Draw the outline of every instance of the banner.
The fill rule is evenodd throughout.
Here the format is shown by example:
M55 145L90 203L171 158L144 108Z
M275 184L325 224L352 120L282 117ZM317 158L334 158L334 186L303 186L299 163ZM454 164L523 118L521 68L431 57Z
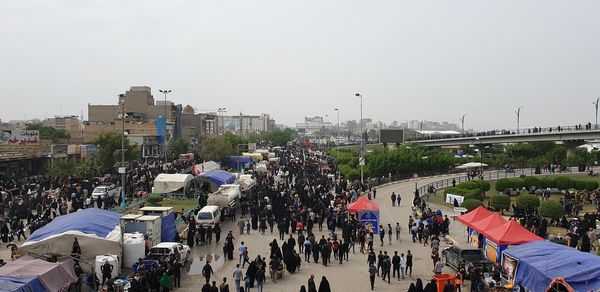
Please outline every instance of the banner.
M29 145L34 146L39 145L39 130L7 130L1 132L0 139L0 145L11 145L15 146L20 145L26 146Z
M462 204L464 200L464 198L463 196L455 195L449 193L447 194L446 195L446 203L452 204L454 203L454 199L456 199L459 205L463 205Z
M502 263L502 269L503 273L509 277L510 279L514 279L514 278L518 263L518 260L509 256L504 253L503 252Z
M372 227L374 235L378 234L379 223L377 214L373 212L368 212L368 211L361 214L360 217L361 226L365 226L368 222Z

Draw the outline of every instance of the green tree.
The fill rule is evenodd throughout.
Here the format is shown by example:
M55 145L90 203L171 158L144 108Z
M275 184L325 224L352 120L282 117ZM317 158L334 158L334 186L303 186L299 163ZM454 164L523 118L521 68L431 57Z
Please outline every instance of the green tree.
M120 162L121 158L120 152L121 148L121 134L114 132L101 134L95 141L94 139L93 144L99 145L99 147L96 158L99 166L103 171L109 171L114 170L114 166L116 162ZM129 140L125 138L125 151L126 149L125 157L126 161L131 161L139 158L139 153L134 146L129 144Z
M174 140L169 143L169 152L171 159L177 159L181 153L182 154L189 153L190 148L190 144L182 138L179 138Z
M97 165L95 160L83 160L85 161L80 161L75 168L78 177L82 178L83 179L89 179L95 176L99 173L99 169Z
M71 176L75 174L75 168L76 164L75 160L67 158L63 158L65 159L58 159L54 160L51 166L48 171L49 174L53 176L62 177L67 176Z
M469 211L471 211L481 205L483 205L482 201L475 199L466 199L468 200L464 200L461 206L465 208Z
M540 200L536 195L528 194L521 194L516 198L515 205L520 209L524 210L537 208L540 204Z
M510 208L511 200L509 196L508 195L500 194L494 194L490 199L490 206L495 208L499 210L503 213L504 210L508 210Z
M549 200L548 200L541 203L538 209L538 212L540 216L550 218L557 220L561 218L564 214L564 207L559 203L555 201Z
M573 187L573 180L570 178L565 176L561 176L555 178L556 187L560 190L565 190L569 189Z
M29 130L38 130L40 135L40 139L49 140L53 140L51 141L55 142L62 138L70 138L70 135L66 130L62 129L57 129L52 127L44 126L40 123L33 123L35 124L31 124L27 125L26 129Z
M237 154L229 140L223 136L218 136L216 137L212 137L207 140L202 147L201 151L202 159L207 161L209 160L220 161L229 156Z

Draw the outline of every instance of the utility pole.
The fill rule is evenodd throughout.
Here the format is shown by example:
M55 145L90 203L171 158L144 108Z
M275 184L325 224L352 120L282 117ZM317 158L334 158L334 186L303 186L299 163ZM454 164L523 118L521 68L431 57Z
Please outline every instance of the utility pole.
M339 109L337 108L333 109L337 112L337 125L336 130L335 145L337 149L336 155L337 157L335 158L339 159L339 148L337 148L337 143L339 135L340 128L339 121Z
M120 100L119 99L120 104L121 116L122 125L121 138L121 164L119 168L119 172L121 173L121 207L124 207L126 203L126 178L125 157L125 131L124 133L125 127L126 112L125 103L125 94L119 94Z
M600 100L600 98L599 96L595 102L593 102L593 103L595 107L595 129L598 129L598 108Z
M162 167L166 174L168 160L167 157L167 94L171 93L173 91L171 90L160 90L158 91L164 94L164 115L165 121L164 132L163 151L165 163L166 164Z
M521 110L523 107L524 106L520 106L515 112L515 113L517 117L517 134L519 133L520 123L520 114Z
M360 169L361 181L361 186L364 182L364 173L363 169L365 164L364 153L364 133L363 112L363 96L359 93L355 93L355 96L360 97L360 113L361 133L361 144L359 160Z
M464 114L459 118L461 121L462 127L462 131L461 131L464 136L464 124L465 116L467 115L466 113Z

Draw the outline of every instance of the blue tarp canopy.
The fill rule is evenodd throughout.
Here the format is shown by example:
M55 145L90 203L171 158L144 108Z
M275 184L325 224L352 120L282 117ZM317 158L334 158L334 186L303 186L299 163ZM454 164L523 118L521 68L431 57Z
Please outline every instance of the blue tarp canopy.
M226 171L220 170L215 170L211 171L205 172L200 175L201 178L205 179L218 186L220 186L224 184L230 184L235 182L236 176L235 174Z
M88 234L94 234L101 238L105 238L119 224L122 214L120 213L94 208L89 208L80 210L74 213L57 217L42 228L38 229L28 238L26 242L43 240L51 236L70 231L79 231Z
M246 168L251 168L253 165L253 161L251 157L235 156L230 156L225 159L222 163L222 165L232 169L239 169L240 166L244 166Z
M42 291L46 291L46 290L38 278L39 277L23 276L0 276L0 286L2 291L21 292Z
M170 214L161 218L161 241L164 242L171 242L175 241L175 238L177 230L175 222L175 217L173 212L170 213Z
M563 278L571 287L577 291L598 291L600 288L600 257L589 253L581 252L573 248L558 244L545 241L535 241L506 249L504 253L508 256L518 261L515 277L515 284L520 283L525 287L531 291L546 291L552 281L559 277Z

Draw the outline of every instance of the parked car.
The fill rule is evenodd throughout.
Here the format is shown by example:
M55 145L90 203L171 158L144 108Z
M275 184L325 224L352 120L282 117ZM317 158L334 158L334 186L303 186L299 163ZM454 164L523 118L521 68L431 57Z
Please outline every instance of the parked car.
M169 256L176 253L176 251L180 253L182 259L185 263L190 257L190 250L189 246L176 242L163 242L154 246L150 249L149 253L146 258L148 260L160 260L164 256Z
M114 197L119 194L118 193L118 188L114 185L103 185L95 188L92 193L92 198L96 199L99 197L105 198L106 197Z
M489 262L485 257L481 249L474 247L462 247L453 245L445 248L442 252L442 258L445 264L452 267L457 270L461 271L461 273L468 272L474 268L479 268L484 271L490 271L493 267L493 263Z

